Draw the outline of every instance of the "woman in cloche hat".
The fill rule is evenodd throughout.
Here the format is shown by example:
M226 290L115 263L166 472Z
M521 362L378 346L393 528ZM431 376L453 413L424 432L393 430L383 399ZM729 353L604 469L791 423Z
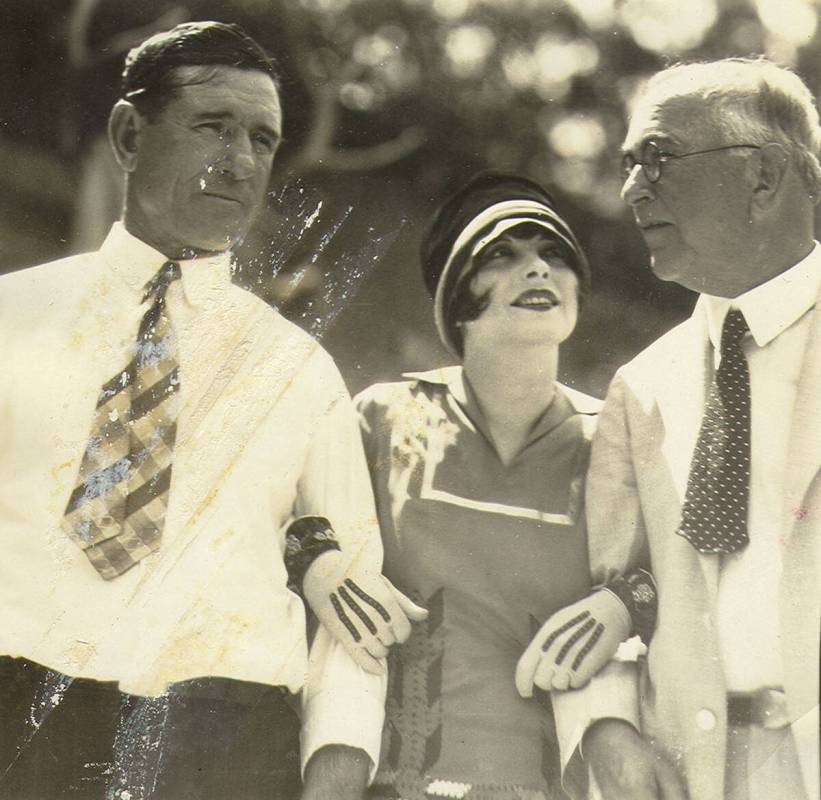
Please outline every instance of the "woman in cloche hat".
M448 200L436 215L422 245L422 264L440 337L459 365L408 375L404 382L373 385L357 397L385 547L385 575L429 609L429 619L416 625L410 640L391 652L389 692L381 761L370 797L410 800L437 798L560 798L557 744L547 697L523 699L513 684L517 661L541 624L557 610L586 595L590 587L584 526L583 491L593 419L600 402L557 382L559 347L575 329L580 302L590 288L589 264L574 234L543 187L523 177L490 173L477 176Z

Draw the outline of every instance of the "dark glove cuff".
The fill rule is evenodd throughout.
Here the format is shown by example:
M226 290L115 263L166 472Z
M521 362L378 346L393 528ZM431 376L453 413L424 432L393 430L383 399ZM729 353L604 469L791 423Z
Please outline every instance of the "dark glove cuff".
M328 551L341 549L330 523L325 517L305 516L297 519L290 525L286 533L284 561L288 577L288 588L301 596L304 576L310 566L318 556Z
M642 569L634 569L608 583L606 587L618 597L626 607L631 619L632 629L631 633L640 636L645 645L649 644L654 631L657 613L657 595L655 582L653 576L648 572Z

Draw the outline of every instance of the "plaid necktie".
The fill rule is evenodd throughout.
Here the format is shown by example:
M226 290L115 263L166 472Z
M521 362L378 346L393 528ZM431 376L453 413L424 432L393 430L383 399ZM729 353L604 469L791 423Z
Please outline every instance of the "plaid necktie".
M82 549L103 578L109 580L123 573L159 547L166 511L179 404L179 386L175 334L166 310L165 295L171 282L181 276L179 265L169 260L146 285L142 303L152 300L140 323L131 362L101 387L90 436L81 464L77 483L64 512L63 529Z
M732 553L748 545L747 517L749 494L750 460L750 382L748 365L741 346L742 338L749 329L741 311L729 310L724 322L721 341L721 360L712 382L691 466L682 513L682 520L678 533L688 539L697 550L704 553Z

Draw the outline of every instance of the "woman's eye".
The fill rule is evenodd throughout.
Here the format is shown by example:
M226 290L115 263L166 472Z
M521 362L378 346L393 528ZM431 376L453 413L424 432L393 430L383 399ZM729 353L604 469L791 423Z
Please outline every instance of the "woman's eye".
M488 261L509 255L510 249L507 245L501 244L495 244L485 250L483 254L483 260Z
M555 244L551 244L539 250L540 252L540 257L547 261L558 261L556 260L567 262L568 260L568 252L563 248Z

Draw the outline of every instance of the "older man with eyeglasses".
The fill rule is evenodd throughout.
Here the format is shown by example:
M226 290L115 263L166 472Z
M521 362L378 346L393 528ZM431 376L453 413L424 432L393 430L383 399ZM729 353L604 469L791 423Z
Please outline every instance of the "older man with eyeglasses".
M818 686L821 537L821 329L821 249L814 240L814 213L821 187L819 116L809 90L794 74L764 60L732 59L673 67L653 76L636 106L624 145L624 196L650 250L653 273L700 293L693 315L619 370L610 388L593 447L587 502L591 567L602 584L635 567L651 568L658 586L658 618L646 659L613 661L585 688L554 697L566 758L565 785L577 790L590 774L592 788L606 798L689 798L693 800L810 800L819 796Z

